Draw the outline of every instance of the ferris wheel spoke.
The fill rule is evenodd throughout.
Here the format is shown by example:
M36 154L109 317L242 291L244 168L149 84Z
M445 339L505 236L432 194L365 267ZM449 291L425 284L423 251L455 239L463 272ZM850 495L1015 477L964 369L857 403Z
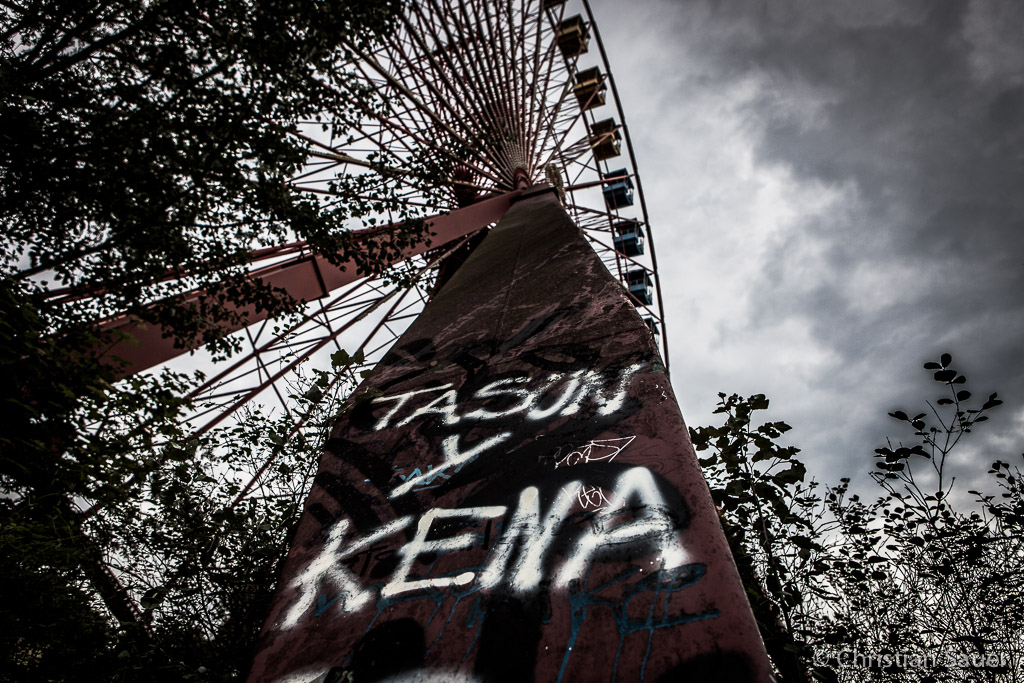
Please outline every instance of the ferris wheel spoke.
M364 60L390 85L400 93L412 106L408 111L415 111L426 116L437 126L450 136L453 141L457 141L465 146L470 147L469 141L455 131L442 120L433 110L418 99L401 80L391 74L386 70L372 56L364 55Z
M229 405L219 410L214 418L197 428L194 432L195 436L200 436L214 427L255 398L275 382L285 376L314 353L332 341L336 335L322 338L308 348L305 354L285 364L258 384L247 391L241 392L240 396ZM375 309L397 295L398 290L394 290L377 301L371 309Z
M513 180L514 163L503 149L490 149L502 131L509 128L508 115L509 105L508 96L494 68L492 51L481 50L483 31L479 23L473 32L473 39L457 41L452 35L447 23L441 23L447 32L449 44L456 47L445 51L447 60L451 62L448 52L453 52L459 61L458 80L466 85L466 89L474 93L472 107L467 113L467 118L472 121L478 137L488 144L484 151L501 170L505 186L509 186ZM464 11L461 17L454 15L451 8L440 9L435 1L431 5L437 14L449 16L456 26L471 23Z
M557 153L557 148L555 144L559 121L559 115L569 98L571 91L571 85L567 82L559 88L553 83L551 88L557 91L554 95L554 100L547 89L548 83L544 85L545 92L543 101L538 101L536 123L533 133L532 139L536 140L535 149L535 167L544 168L550 161L550 157ZM557 49L553 43L549 50L553 59L553 52ZM548 160L541 161L544 155L548 155Z
M506 151L500 144L510 126L509 103L507 88L497 62L498 51L484 47L494 44L488 41L483 18L484 13L476 9L472 11L464 4L460 4L456 9L459 13L456 22L466 26L472 26L476 40L466 43L463 49L467 52L467 59L471 64L478 65L484 72L478 74L476 84L481 90L485 100L484 109L477 115L487 119L488 126L484 131L484 141L497 148L491 150L498 160L506 183L513 184L513 169L510 165Z
M509 27L519 26L519 30L509 30L511 62L513 73L513 83L518 86L516 100L519 109L516 121L521 148L520 152L528 173L533 176L537 169L533 167L532 151L535 142L529 136L530 130L528 112L533 109L536 83L538 74L531 68L528 51L529 34L531 23L527 20L525 3L520 3L517 16L515 8L510 4L505 6L507 23Z
M332 309L334 304L348 301L353 291L342 292L326 305L303 316L295 325L278 331L266 343L259 345L253 336L249 336L252 352L194 390L189 398L197 403L214 398L220 399L215 418L195 428L195 436L202 435L269 388L282 377L291 372L300 364L330 343L336 343L339 336L367 317L397 295L397 301L381 318L355 351L363 350L386 324L409 294L418 287L402 289L390 288L379 288L379 295L354 315L349 315L344 325L336 328L328 326L327 333L307 337L300 351L282 357L282 367L272 373L266 365L265 356L287 350L296 336L309 334L310 323L314 321L318 313ZM418 280L461 247L470 237L466 236L418 268L415 278ZM255 373L260 381L230 391L217 393L216 388L232 382L238 382ZM389 341L382 342L375 350L391 344L398 336L389 328ZM358 286L380 287L372 282L362 282ZM241 371L244 366L254 364L255 370ZM204 418L209 410L199 414ZM235 397L232 402L222 399Z
M564 163L569 164L577 163L583 156L592 152L593 147L589 136L585 136L566 146L564 153L560 156Z
M365 125L357 123L353 124L353 128L365 134L384 155L391 156L396 152L395 147L399 145L410 155L415 155L417 150L410 142L410 140L424 149L431 149L455 162L460 161L449 150L435 145L422 135L414 131L423 129L423 118L416 116L408 122L401 121L401 112L389 116L370 110L364 105L360 105L365 116L379 124L377 136L365 132ZM367 82L376 83L378 91L383 91L385 87L398 82L393 76L389 81L385 73L383 80L375 79L366 71L362 64L357 64L356 68L366 77ZM411 104L405 111L419 114L424 106L413 96ZM474 171L485 177L494 177L482 168L474 167ZM404 94L401 87L396 89L399 94ZM390 137L385 138L385 132L390 133ZM381 95L382 99L387 99L386 95Z
M520 102L512 90L516 81L514 69L515 55L511 53L511 49L506 39L506 31L501 28L501 13L496 10L493 2L476 3L476 14L487 44L496 45L497 49L488 50L491 64L502 115L501 126L505 138L504 143L508 146L507 155L511 155L505 163L513 167L518 166L515 155L520 152L518 131Z
M547 48L542 52L538 49L538 59L543 55L543 61L538 61L538 68L543 74L543 85L536 91L543 94L543 98L538 100L534 109L537 113L537 136L544 130L546 134L535 147L539 158L544 148L553 148L552 139L556 120L572 88L572 80L570 76L575 70L580 55L563 55L558 43L554 28L560 25L564 16L564 5L557 18L553 20L547 32L538 27L538 48L540 44L540 35L549 35ZM552 102L552 91L554 91L554 101ZM537 22L541 21L540 14Z
M450 6L440 7L436 0L431 0L431 5L448 38L450 49L445 50L445 54L454 54L459 62L459 69L452 69L465 90L473 93L474 106L466 112L478 135L484 135L500 129L502 124L499 102L500 98L500 88L491 64L489 52L480 48L484 43L484 36L479 26L459 40L452 34L451 27L471 24L468 15L457 16Z
M409 67L405 71L419 76L410 87L417 89L417 102L425 102L424 94L429 95L432 102L440 102L451 126L465 126L464 116L449 104L449 98L444 96L438 86L438 82L445 83L458 79L446 79L443 73L433 73L437 64L432 61L426 65L432 68L426 69L411 66L412 61L407 52L398 45L397 47L401 56ZM422 38L410 30L411 35L416 36L422 45ZM474 131L468 130L469 136L473 137ZM441 112L436 112L438 117L442 119Z
M440 103L449 116L451 122L457 122L461 119L461 115L452 104L468 93L464 91L457 91L451 86L460 81L456 78L445 78L444 70L428 49L426 41L419 31L415 29L408 17L404 13L401 17L405 29L404 33L408 36L410 47L419 48L423 54L417 61L401 44L396 45L409 70L409 73L422 74L422 86L428 90L436 102ZM428 73L435 74L435 78L426 77ZM440 91L443 87L445 92Z
M246 314L235 332L245 352L218 364L195 396L193 424L206 433L255 400L280 414L288 438L308 431L306 412L288 404L302 363L321 364L336 350L363 350L369 362L388 350L448 276L447 267L433 270L471 235L500 218L518 194L507 192L521 183L548 180L604 265L630 290L632 277L651 290L630 296L638 312L652 323L652 332L664 324L663 301L642 188L615 85L588 6L580 0L418 0L407 4L387 37L375 46L346 45L355 78L324 86L356 103L354 113L297 122L296 138L308 151L307 165L290 179L290 185L326 210L353 201L369 203L375 220L391 222L390 215L427 215L433 242L402 251L394 264L405 263L418 283L405 291L381 279L357 276L354 263L346 262L345 275L301 241L252 252L248 274L272 284L287 279L303 283L296 298L310 302L301 314L280 322ZM610 184L627 177L634 184L642 219L627 218L631 210L607 199ZM620 232L630 220L646 232L647 250L624 251ZM354 365L330 372L330 388L339 392L360 381ZM183 298L196 294L191 273L169 272L166 279ZM610 130L592 105L603 102L606 85L617 112ZM100 306L103 300L80 292L63 292L67 305ZM615 163L597 147L616 146L621 133L629 158ZM240 497L263 494L260 479L268 462L253 462L257 474ZM576 87L592 68L597 75L587 88ZM384 235L375 227L353 242ZM609 166L625 169L623 176L607 177ZM160 363L174 355L168 350L155 356ZM586 48L591 37L600 49ZM659 339L664 354L667 334ZM153 341L143 335L144 348Z
M550 162L554 155L557 154L561 157L570 157L573 161L582 155L573 152L572 146L566 148L565 143L577 123L584 120L584 106L577 111L573 112L563 120L557 122L557 127L564 130L556 140L551 152L548 156L542 163L545 165ZM587 102L589 104L595 95L591 95ZM589 151L589 146L584 151Z
M427 180L408 167L390 166L383 162L371 162L366 159L359 159L351 156L345 148L321 142L302 134L296 134L302 139L324 151L325 152L310 151L310 158L325 158L333 161L334 164L319 166L310 172L298 175L290 181L293 186L302 189L320 189L311 187L311 183L329 183L333 181L334 176L325 176L324 172L332 166L336 167L341 166L343 174L347 164L351 164L372 170L380 174L384 178L418 178ZM355 127L361 134L361 139L374 144L374 149L364 153L381 152L386 158L401 161L396 155L394 150L377 137L360 126ZM330 190L321 190L321 194L331 194ZM413 153L412 147L406 147L409 154Z
M294 132L293 136L316 148L308 153L313 159L321 159L332 163L327 164L328 168L316 168L309 172L298 174L291 179L292 184L301 179L317 174L321 174L326 170L350 164L392 175L399 175L412 173L410 169L386 165L386 163L376 162L358 158L347 153L341 148L323 142L303 133ZM388 149L385 145L378 145L378 149L383 151ZM307 166L314 165L307 162ZM342 167L341 172L347 170Z
M448 47L445 46L445 41L436 31L435 22L424 16L424 11L419 3L413 3L412 8L418 27L413 24L412 17L404 15L402 17L406 30L423 51L423 57L439 81L447 87L453 101L463 106L467 100L472 100L475 109L482 111L483 107L479 89L470 87L466 76L470 71L465 61L463 51L458 49L452 36L448 33ZM463 125L470 124L472 133L478 134L479 121L464 121L469 112L464 110L458 118L463 119ZM426 34L437 47L433 51L428 48ZM451 61L453 52L460 63L458 67ZM454 111L454 106L448 103L448 98L441 99ZM438 63L436 56L444 61L443 65Z
M414 290L423 298L422 292L417 286L402 291L389 311L385 314L357 348L356 353L363 352L367 357L375 355L391 347L399 337L402 330L391 330L387 322L414 316L400 316L396 313L406 297ZM267 467L278 457L283 448L283 444L275 448L263 464L243 488L231 505L235 505L243 499L265 472ZM283 437L284 443L292 438L308 420L308 413L294 422ZM460 243L426 264L419 270L422 275L463 245ZM233 412L249 402L254 396L256 389L235 402L229 411ZM269 377L269 381L273 382L294 368L296 364L301 363L301 358ZM338 383L343 373L337 373L324 392L325 396ZM383 340L379 340L375 346L370 346L382 328L387 328L389 333ZM203 427L201 431L206 431L216 425L226 414L222 411L216 420ZM353 383L358 383L352 366L345 368L345 372ZM387 294L378 301L381 303L394 296L399 290L392 290ZM338 338L336 334L331 336L330 341ZM275 384L275 390L280 398L280 394ZM322 346L324 341L317 345Z
M452 131L450 127L456 118L446 114L441 106L437 111L426 111L423 104L427 102L447 102L446 98L439 98L435 84L430 79L420 78L407 78L400 80L396 76L393 81L389 81L396 92L403 97L405 102L414 105L394 110L396 115L408 128L421 129L432 125ZM390 63L384 64L379 62L371 64L376 70L386 73L415 73L420 67L412 67L409 58L400 41L395 40L391 45L387 54Z
M345 200L357 199L369 203L377 202L379 198L369 194L350 194L340 195L335 190L317 188L305 185L295 187L303 192L315 194L327 197L336 197L343 196ZM418 207L435 210L439 208L436 202L410 199L404 199L403 205L411 207ZM420 195L411 192L410 194Z
M188 398L194 401L200 401L204 395L220 397L222 394L213 393L214 388L223 386L228 382L241 380L249 371L242 371L243 367L252 363L254 357L271 351L277 346L285 343L284 339L293 339L302 329L305 323L311 319L312 315L307 314L291 326L286 327L275 332L268 341L258 345L254 343L249 354L236 358L229 366L222 369L217 375L208 379L191 393ZM338 295L321 310L329 309L335 303L347 301L353 291L363 284L359 283L354 287ZM236 394L238 391L232 391L228 394ZM260 328L265 329L265 325Z
M551 72L551 61L554 57L554 41L549 39L550 44L546 49L542 49L542 42L545 35L545 28L549 23L542 12L536 13L534 21L529 21L525 14L526 8L524 3L522 10L524 14L522 21L524 26L532 26L534 41L530 73L530 82L526 85L528 98L531 104L526 110L524 120L524 134L530 147L534 152L530 160L531 173L538 171L536 152L538 145L538 130L536 126L542 110L546 109ZM549 68L541 68L545 64ZM523 37L526 42L527 36Z
M280 443L273 448L270 454L255 471L249 480L242 488L228 507L233 507L246 498L268 469L284 450L285 444L295 437L307 423L312 412L312 407L305 415L301 415L288 429L282 436ZM359 382L355 370L352 366L347 366L340 372L335 373L326 386L317 402L323 401L325 397L333 395L338 385L346 379L354 386ZM382 348L390 347L398 336L393 337L369 352L373 354ZM370 336L359 347L359 351L363 351L374 334L372 331ZM403 294L396 306L400 303L405 294Z

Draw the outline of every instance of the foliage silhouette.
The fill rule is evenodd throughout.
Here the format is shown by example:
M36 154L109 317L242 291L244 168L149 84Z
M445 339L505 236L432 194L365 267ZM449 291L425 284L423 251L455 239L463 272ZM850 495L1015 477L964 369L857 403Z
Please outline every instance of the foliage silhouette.
M279 317L298 312L303 303L246 275L255 248L302 238L335 264L354 257L361 272L377 272L403 248L424 238L422 226L395 191L396 181L375 173L341 176L331 184L339 200L322 202L294 192L287 183L308 157L296 121L321 120L325 130L345 131L368 112L388 106L350 68L353 57L389 30L400 0L206 0L174 2L40 0L2 3L0 16L0 367L6 380L0 389L5 429L0 438L0 619L14 628L5 629L0 679L78 680L86 670L95 680L233 680L242 669L312 464L300 440L319 438L338 397L333 391L297 395L311 419L296 444L286 443L276 422L255 414L215 442L196 442L180 427L188 393L201 376L167 372L118 380L116 361L98 356L113 340L100 323L120 313L161 329L182 348L205 344L224 357L238 348L224 330L248 307ZM368 247L356 244L350 228L388 214L414 220ZM274 466L258 482L261 504L237 503L238 479L255 474L257 458L272 455ZM423 191L433 191L445 169L425 158L402 161ZM370 160L384 168L392 161L380 152Z
M752 414L769 406L762 394L746 398L722 395L717 412L727 415L724 426L690 429L696 450L711 452L701 461L771 658L782 681L1020 681L1024 650L1024 503L1019 470L999 460L987 470L999 494L959 490L949 471L949 454L1002 403L994 392L979 404L966 387L966 378L952 367L951 354L944 355L923 365L942 386L942 394L922 412L892 411L889 416L912 429L912 438L875 449L872 477L882 492L872 503L851 492L849 477L832 486L804 481L804 469L794 456L798 450L774 442L789 427L780 421L752 427Z

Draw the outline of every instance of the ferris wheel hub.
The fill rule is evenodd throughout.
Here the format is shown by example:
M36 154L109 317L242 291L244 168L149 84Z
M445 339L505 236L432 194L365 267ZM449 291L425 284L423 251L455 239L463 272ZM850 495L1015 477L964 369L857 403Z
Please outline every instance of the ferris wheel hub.
M514 171L514 185L515 189L522 190L528 188L532 183L526 169L518 166Z

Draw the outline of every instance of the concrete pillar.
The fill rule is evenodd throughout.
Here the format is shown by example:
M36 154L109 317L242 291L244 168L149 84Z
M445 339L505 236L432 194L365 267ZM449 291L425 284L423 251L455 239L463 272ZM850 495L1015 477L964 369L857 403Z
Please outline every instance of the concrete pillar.
M770 681L767 658L650 330L545 185L520 199L438 294L365 384L333 432L291 549L249 679L253 683L412 681Z

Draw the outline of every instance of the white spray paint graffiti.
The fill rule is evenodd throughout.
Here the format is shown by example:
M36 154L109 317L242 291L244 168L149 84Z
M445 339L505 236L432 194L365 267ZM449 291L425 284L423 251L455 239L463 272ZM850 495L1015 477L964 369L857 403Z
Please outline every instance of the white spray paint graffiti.
M584 510L594 509L599 510L612 503L601 487L593 486L588 486L584 484L580 486L576 493L578 502Z
M566 455L555 461L555 468L585 464L593 462L610 462L635 440L635 435L611 439L594 439L582 446L574 449ZM599 510L613 503L601 487L591 486L582 484L577 491L577 499L581 507L586 510Z
M579 370L569 374L553 374L532 388L527 387L531 382L525 378L506 378L491 382L473 394L470 403L511 397L517 402L500 412L480 407L460 415L456 391L448 384L374 399L374 403L391 403L393 407L374 424L374 430L387 429L414 397L444 391L395 423L398 428L430 415L438 415L445 425L454 425L463 420L480 421L503 419L525 413L526 419L539 419L557 414L568 415L575 414L586 401L593 400L598 404L598 414L610 414L620 409L624 401L629 380L645 364L637 363L622 369L610 384L600 372ZM509 439L514 432L506 431L487 437L465 450L461 450L458 434L445 438L441 446L443 463L427 465L428 472L414 471L389 493L391 500L428 484L440 475L448 477L493 447ZM565 457L560 465L614 459L635 437L625 437L621 439L594 440ZM564 382L565 386L547 408L540 405L550 390ZM612 390L605 392L604 387L609 384Z
M596 402L598 415L608 415L620 410L624 402L629 379L645 365L638 363L624 368L611 380L600 372L592 370L580 370L570 373L555 373L538 382L523 378L507 378L494 381L478 390L468 400L469 404L503 398L515 400L512 405L501 410L492 410L481 407L460 414L456 400L457 394L450 383L435 387L375 398L373 404L392 404L391 409L376 421L373 430L382 430L392 426L402 427L417 419L438 414L445 425L453 425L465 420L478 421L499 420L522 414L529 421L576 414L587 401ZM407 406L412 407L414 397L440 392L446 392L419 406L402 420L394 421ZM564 383L564 387L554 397L548 406L542 406L550 392Z
M398 423L397 427L402 427L419 418L432 414L437 414L442 416L442 422L445 424L455 424L460 419L456 412L457 406L456 401L458 393L454 390L450 389L443 394L427 404L419 408L410 415Z
M504 579L517 592L526 592L535 589L543 579L543 560L561 525L572 509L574 499L573 488L579 485L576 481L562 489L546 514L541 514L539 492L536 487L528 487L521 492L516 510L494 548L489 562L480 577L481 587L490 588L499 585ZM507 572L509 560L517 545L522 547L519 557L511 572Z
M475 576L472 572L464 572L455 576L411 581L407 578L417 557L427 553L443 553L472 547L476 543L476 539L472 534L464 533L456 536L428 541L427 537L432 523L439 519L464 518L485 520L502 516L506 510L506 506L488 506L484 507L453 509L432 509L421 517L414 538L400 549L402 560L391 579L381 590L381 597L387 599L406 592L432 588L444 588L467 585L472 582Z
M283 628L289 628L295 625L321 590L321 584L328 584L341 595L339 601L344 612L354 612L366 606L373 598L372 593L361 586L355 576L342 564L343 560L384 538L405 528L412 522L412 516L405 516L384 525L364 538L355 540L346 547L342 549L350 524L348 519L341 519L332 526L323 548L316 558L289 584L299 592L299 596L280 623Z
M374 430L380 430L388 427L390 421L406 404L413 396L442 390L450 388L452 384L448 383L440 386L412 391L401 394L377 398L372 402L379 403L386 401L395 401L395 404L390 411L380 418L374 427Z
M610 462L635 440L635 435L611 439L594 439L584 445L573 450L568 454L556 461L555 467L570 466L598 461Z
M343 519L332 526L320 554L289 584L299 595L279 624L290 629L326 589L335 595L320 611L337 602L343 614L359 611L378 598L384 600L419 591L476 585L486 589L503 585L519 593L535 590L545 578L550 548L573 509L600 513L599 531L584 532L558 577L563 582L578 576L595 557L601 543L622 544L646 542L657 546L667 569L679 565L682 555L671 518L650 473L640 466L620 475L611 496L602 489L575 481L562 488L547 510L542 510L538 488L528 487L521 491L516 507L490 551L488 562L479 575L469 570L438 578L410 578L420 555L453 553L474 546L477 536L468 532L445 538L428 540L431 529L438 521L460 518L466 525L497 519L508 512L505 506L492 506L429 510L419 519L414 537L399 550L401 561L378 594L363 585L342 562L413 524L411 515L392 521L363 538L347 540L351 523ZM373 430L402 427L420 419L437 416L444 425L505 419L516 416L531 420L573 415L589 402L596 406L597 414L608 415L622 409L630 378L645 365L637 362L610 376L591 370L552 374L539 381L517 378L497 379L476 391L461 408L456 390L449 384L376 398L373 403L390 406L376 421ZM513 430L495 433L472 444L461 443L458 435L447 436L440 445L443 462L412 470L388 493L391 500L431 484L437 477L447 478L513 436ZM614 460L636 437L591 440L557 461L555 467ZM619 508L634 498L639 501L637 517L629 521L612 522ZM503 410L480 406L508 400L512 403Z
M444 457L444 462L438 466L432 467L429 473L409 477L389 494L389 498L395 498L408 492L421 483L430 480L450 469L457 471L466 464L474 460L484 452L493 446L506 440L511 436L512 432L504 432L485 438L472 447L465 451L460 451L458 435L448 436L442 443L442 453Z
M491 550L486 566L478 574L468 569L449 576L409 580L417 557L427 553L442 554L473 547L477 537L467 532L446 538L427 540L436 521L461 518L465 522L484 522L506 515L506 506L492 506L429 510L419 520L414 538L400 548L402 560L378 595L383 600L417 591L471 585L474 581L483 589L505 586L519 594L536 590L551 569L550 550L563 525L577 505L581 481L566 483L547 510L542 510L538 488L530 486L521 491L517 506ZM632 467L619 475L608 505L574 541L568 557L557 574L554 585L563 587L584 574L603 549L637 544L657 554L663 569L682 567L687 557L679 540L678 521L660 493L653 475L644 467ZM320 553L289 585L299 593L295 603L279 624L281 628L292 628L324 589L335 591L343 613L357 612L375 600L372 587L364 587L341 562L384 538L409 527L413 518L406 516L391 522L364 537L344 545L350 522L344 518L330 529L328 539Z
M574 579L580 578L601 549L647 540L656 543L660 552L663 568L672 569L685 564L685 552L677 540L677 523L672 512L661 497L655 480L650 471L642 467L634 467L623 473L616 482L613 498L617 502L603 513L578 541L575 550L558 573L555 585L564 586ZM626 503L632 499L637 501L637 509L645 513L625 523L611 524L628 507Z

